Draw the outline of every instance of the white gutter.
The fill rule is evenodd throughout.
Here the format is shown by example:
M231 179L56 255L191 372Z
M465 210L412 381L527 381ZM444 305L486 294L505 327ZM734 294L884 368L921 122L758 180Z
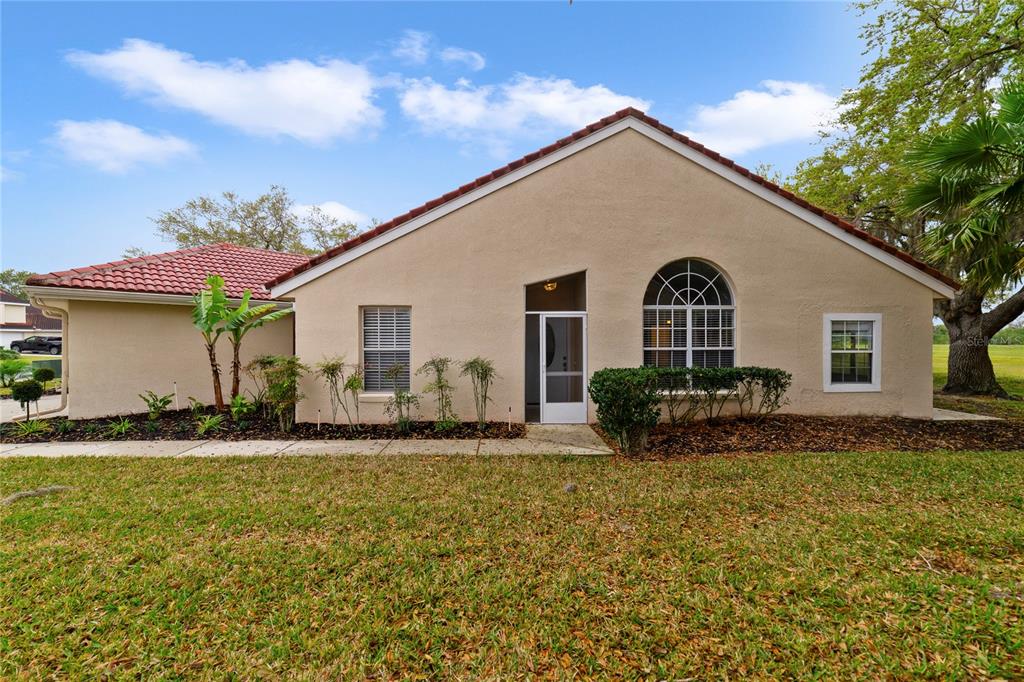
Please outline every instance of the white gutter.
M72 300L86 300L106 302L145 303L154 304L179 305L193 305L193 299L192 295L118 291L112 290L89 289L70 287L44 286L33 285L24 287L30 298L42 296ZM287 302L263 299L251 299L250 304L260 305L272 302L278 309L286 309L291 308L291 304ZM229 303L236 304L241 302L241 298L229 298Z

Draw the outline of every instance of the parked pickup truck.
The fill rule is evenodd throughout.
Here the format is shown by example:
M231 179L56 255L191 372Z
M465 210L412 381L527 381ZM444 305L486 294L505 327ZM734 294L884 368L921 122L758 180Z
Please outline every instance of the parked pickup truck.
M35 352L38 353L47 353L51 355L60 355L62 351L62 337L50 336L31 336L25 339L12 341L10 345L11 350L21 353Z

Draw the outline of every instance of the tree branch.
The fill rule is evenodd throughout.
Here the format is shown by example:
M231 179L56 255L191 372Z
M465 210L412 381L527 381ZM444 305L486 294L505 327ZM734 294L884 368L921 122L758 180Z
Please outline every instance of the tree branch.
M1024 313L1024 286L1020 290L987 313L982 316L982 328L985 335L989 338L1020 316Z

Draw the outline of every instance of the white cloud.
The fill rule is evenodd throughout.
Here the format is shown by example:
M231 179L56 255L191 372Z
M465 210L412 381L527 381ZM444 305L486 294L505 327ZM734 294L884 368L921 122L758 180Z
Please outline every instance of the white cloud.
M54 141L71 159L88 164L108 173L122 173L140 165L164 163L174 159L195 156L196 147L187 140L168 134L150 134L137 127L112 120L75 121L63 120L58 122Z
M317 204L297 204L293 206L293 212L300 217L307 215L314 207L318 207L324 213L344 223L354 223L361 226L369 223L369 216L357 210L335 201L327 201Z
M817 85L799 82L767 80L759 84L761 89L739 91L730 99L715 105L700 105L684 134L716 151L728 155L740 155L769 145L813 139L819 131L828 129L836 112L836 99Z
M391 55L409 64L418 65L425 65L433 56L448 64L462 64L474 71L479 71L485 67L486 61L483 55L475 51L449 45L438 50L436 37L429 32L407 29L392 50Z
M67 61L93 75L117 83L128 93L148 98L155 103L191 111L253 135L272 137L287 136L309 143L322 144L339 137L351 137L380 123L382 111L372 103L376 83L366 67L337 59L324 60L318 63L296 59L253 67L240 60L221 62L199 61L190 54L173 50L159 44L137 39L125 40L120 48L103 53L71 52Z
M5 166L0 166L0 182L5 182L14 180L22 178L22 173L13 170Z
M391 53L395 57L414 64L424 64L430 56L430 45L433 41L433 36L426 32L408 29L404 32L402 37Z
M402 111L429 132L443 133L456 139L479 141L489 147L495 155L503 155L509 139L513 137L547 135L553 130L565 130L582 127L616 111L630 106L645 110L651 105L648 101L616 93L602 85L579 87L569 79L539 78L520 74L504 84L476 86L461 78L452 89L429 78L408 80L400 98Z
M455 47L445 47L439 54L441 60L447 63L460 63L464 64L474 71L482 70L486 64L484 57L478 52L466 49Z

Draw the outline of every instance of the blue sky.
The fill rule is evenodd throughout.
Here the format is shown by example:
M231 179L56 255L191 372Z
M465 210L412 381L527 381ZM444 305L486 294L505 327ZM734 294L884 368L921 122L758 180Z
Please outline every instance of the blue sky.
M156 251L174 248L156 238L150 218L197 195L230 190L252 197L274 184L285 185L299 205L320 204L337 215L386 220L630 103L748 166L767 161L785 172L814 151L815 133L842 88L854 85L864 59L857 35L861 19L840 3L594 3L583 0L576 3L392 3L370 4L294 3L2 3L2 266L47 271L116 259L129 244Z

